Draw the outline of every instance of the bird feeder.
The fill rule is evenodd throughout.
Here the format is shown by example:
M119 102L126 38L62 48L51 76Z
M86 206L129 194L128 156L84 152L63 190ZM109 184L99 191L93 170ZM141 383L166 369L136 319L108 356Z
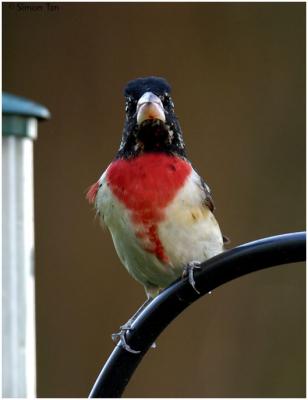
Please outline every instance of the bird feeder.
M44 107L27 99L4 93L2 97L2 189L3 195L2 222L2 235L3 239L2 260L3 267L2 280L3 306L2 313L3 339L2 343L3 371L3 397L28 397L35 398L36 392L35 386L36 376L35 328L34 267L34 225L33 160L33 141L37 136L38 121L50 118L50 112Z

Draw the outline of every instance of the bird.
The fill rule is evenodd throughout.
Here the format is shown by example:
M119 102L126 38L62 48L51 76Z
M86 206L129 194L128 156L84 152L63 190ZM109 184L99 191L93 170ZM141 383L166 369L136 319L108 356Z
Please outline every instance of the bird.
M88 190L87 199L94 207L102 225L107 227L111 234L115 249L121 262L133 278L143 285L148 299L145 305L179 277L188 275L189 281L194 289L199 293L194 280L194 269L199 268L200 263L224 251L224 246L227 239L221 232L219 225L214 215L214 205L210 188L193 167L187 155L182 130L179 123L171 95L171 87L165 78L150 76L129 81L124 89L125 105L125 121L120 145L115 157L101 176ZM123 331L130 329L131 321L123 326L119 334L123 346L129 351L136 352L127 345Z

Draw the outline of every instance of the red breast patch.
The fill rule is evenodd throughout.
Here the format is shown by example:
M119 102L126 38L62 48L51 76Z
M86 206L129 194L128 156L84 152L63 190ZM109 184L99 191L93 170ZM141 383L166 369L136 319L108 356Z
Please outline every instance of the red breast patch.
M187 162L177 157L164 154L148 153L130 160L115 160L109 167L107 173L107 182L114 195L132 211L132 220L143 229L137 228L136 233L137 237L145 239L145 243L149 243L144 249L154 254L164 263L168 263L168 258L165 253L157 231L157 224L164 219L164 209L173 199L191 172L191 165Z

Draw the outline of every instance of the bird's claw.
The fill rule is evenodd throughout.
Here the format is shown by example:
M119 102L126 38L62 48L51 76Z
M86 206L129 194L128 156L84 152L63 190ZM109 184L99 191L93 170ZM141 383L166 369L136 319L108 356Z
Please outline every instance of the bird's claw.
M185 266L182 277L184 278L187 276L188 276L188 280L190 284L197 293L200 294L195 285L194 272L195 269L201 269L200 264L202 263L198 261L190 261L187 266Z
M126 333L132 330L134 330L133 329L129 323L127 323L122 326L120 326L120 331L111 335L113 341L119 343L127 351L134 354L138 354L141 352L140 351L132 349L127 343L126 340Z
M133 349L127 344L126 339L126 332L128 332L134 329L134 328L131 327L130 323L123 324L125 325L120 326L120 331L111 335L113 341L117 343L120 343L125 350L131 353L136 354L138 354L142 351L135 350ZM156 348L157 346L155 342L153 344L152 342L151 348Z

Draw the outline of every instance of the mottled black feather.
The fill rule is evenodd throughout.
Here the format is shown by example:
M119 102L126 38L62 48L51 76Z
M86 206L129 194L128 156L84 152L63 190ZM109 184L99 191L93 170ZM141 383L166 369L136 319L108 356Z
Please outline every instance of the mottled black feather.
M205 182L201 176L200 178L200 184L204 194L204 198L203 203L205 205L209 208L211 212L214 212L215 208L214 203L212 198L210 189L208 185Z
M146 78L139 78L129 82L124 91L126 102L126 119L123 132L121 146L115 158L124 158L128 159L147 152L161 152L186 158L185 146L181 129L174 111L174 105L170 96L171 88L165 79L157 77L150 77ZM150 91L161 99L165 112L165 122L158 120L146 120L139 126L136 119L137 111L137 102L143 94Z
M124 93L125 97L131 97L136 100L137 100L146 92L150 91L158 96L162 96L166 93L170 94L171 88L167 81L163 78L157 77L148 77L146 78L140 78L130 81L124 89Z

